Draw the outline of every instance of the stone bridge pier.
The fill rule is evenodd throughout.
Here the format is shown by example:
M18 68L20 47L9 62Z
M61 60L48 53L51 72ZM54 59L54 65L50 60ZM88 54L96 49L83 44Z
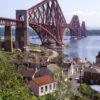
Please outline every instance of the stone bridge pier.
M8 27L6 24L5 28L4 37L5 42L4 43L4 50L7 51L12 51L13 49L13 40L12 35L11 28L10 24Z
M16 29L15 42L16 48L18 48L23 49L26 45L27 47L28 41L27 37L28 39L27 32L27 11L25 10L16 10L16 20L24 21L24 23L22 25L18 24L16 24Z

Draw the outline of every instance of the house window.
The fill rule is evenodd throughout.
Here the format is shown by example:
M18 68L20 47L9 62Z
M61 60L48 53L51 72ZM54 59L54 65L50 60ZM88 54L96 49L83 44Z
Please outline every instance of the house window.
M41 93L43 93L43 87L41 87Z
M56 83L54 83L53 86L54 90L56 87Z
M50 91L52 89L52 85L50 83L49 87Z
M49 90L48 89L47 85L46 87L45 85L45 91Z

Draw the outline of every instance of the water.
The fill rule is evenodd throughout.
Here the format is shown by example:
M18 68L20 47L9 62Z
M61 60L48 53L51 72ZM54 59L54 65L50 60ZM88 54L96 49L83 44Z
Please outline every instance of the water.
M70 40L70 37L69 36L65 36L64 39L64 43L69 45L69 47L63 49L64 54L67 55L74 57L81 57L79 58L83 59L87 58L89 61L94 62L95 62L95 58L98 53L99 50L100 52L100 36L89 36L85 38L78 40L73 40L75 41ZM30 37L30 42L33 43L37 44L41 44L41 41L40 40L36 38L37 39L32 39L32 37Z

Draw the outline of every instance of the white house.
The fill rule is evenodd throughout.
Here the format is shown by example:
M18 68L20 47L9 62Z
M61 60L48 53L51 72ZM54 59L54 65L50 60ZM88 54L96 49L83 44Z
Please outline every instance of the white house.
M75 72L76 74L75 65L72 63L69 69L68 70L68 75L69 77L74 75Z
M55 92L57 88L57 81L52 77L48 75L47 75L40 77L32 79L32 80L29 85L30 90L37 96L41 96L51 93Z

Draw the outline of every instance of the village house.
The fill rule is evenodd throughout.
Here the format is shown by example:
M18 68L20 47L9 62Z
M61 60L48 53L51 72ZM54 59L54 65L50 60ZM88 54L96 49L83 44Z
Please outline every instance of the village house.
M100 82L100 68L98 67L92 66L94 67L89 68L85 68L84 71L83 77L85 82L91 84L98 84L99 86Z
M96 66L100 67L100 52L98 52L98 55L96 57L96 61L97 62L93 63L95 67Z
M98 55L96 57L96 63L99 63L100 65L100 52L98 52Z
M33 76L36 70L32 68L24 67L20 68L19 68L17 72L23 76L23 81L27 84L32 80L32 76Z
M51 93L55 92L57 88L57 81L52 77L48 75L45 75L45 76L34 78L32 80L29 85L29 87L31 91L32 92L37 96L41 96Z
M20 62L19 65L17 64L18 65L17 72L23 76L23 78L24 82L28 84L32 79L33 76L36 71L36 68L38 65L35 60L35 59L28 58L26 63L25 61L22 66L21 64L20 66Z

